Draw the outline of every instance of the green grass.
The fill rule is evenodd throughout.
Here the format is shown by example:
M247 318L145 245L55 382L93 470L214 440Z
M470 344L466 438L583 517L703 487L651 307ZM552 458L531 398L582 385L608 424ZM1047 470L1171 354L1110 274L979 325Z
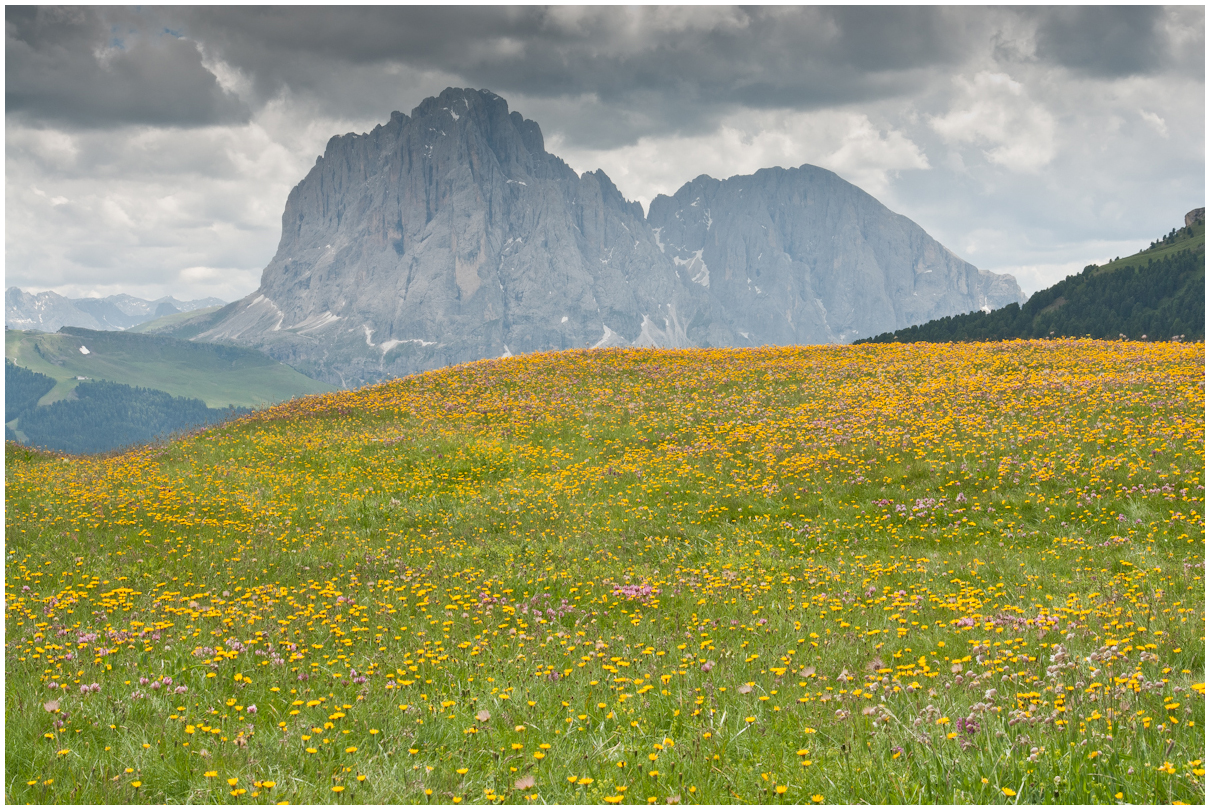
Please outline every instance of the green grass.
M787 348L752 351L578 351L476 363L284 405L167 445L114 457L65 459L10 446L6 450L5 799L11 803L661 803L1204 803L1204 346L1045 340L1035 343Z
M251 407L280 402L295 397L332 390L331 386L312 379L260 353L250 350L123 332L78 330L70 334L6 330L6 357L27 368L54 378L58 384L38 402L43 406L69 396L82 377L165 391L173 395L201 399L210 407ZM87 356L79 352L82 345L91 351Z
M1133 255L1115 260L1102 265L1097 269L1097 273L1109 272L1124 267L1145 265L1148 260L1156 261L1174 255L1183 250L1192 249L1197 252L1204 254L1205 250L1205 222L1194 224L1192 235L1183 235L1179 237L1170 245L1163 245L1143 250Z
M189 311L176 313L148 321L137 325L126 331L139 334L153 334L163 331L171 330L180 326L191 320L217 312L222 306L214 306Z

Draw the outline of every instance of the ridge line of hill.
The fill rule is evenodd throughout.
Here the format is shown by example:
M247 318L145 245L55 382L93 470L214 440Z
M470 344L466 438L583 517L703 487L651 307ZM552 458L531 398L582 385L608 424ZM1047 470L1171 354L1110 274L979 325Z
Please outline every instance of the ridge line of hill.
M1024 305L1014 303L990 312L979 311L936 319L928 322L853 342L857 344L904 342L957 342L1062 337L1145 340L1205 340L1205 226L1203 210L1200 219L1172 231L1141 252L1102 265L1090 264L1082 271L1032 295Z

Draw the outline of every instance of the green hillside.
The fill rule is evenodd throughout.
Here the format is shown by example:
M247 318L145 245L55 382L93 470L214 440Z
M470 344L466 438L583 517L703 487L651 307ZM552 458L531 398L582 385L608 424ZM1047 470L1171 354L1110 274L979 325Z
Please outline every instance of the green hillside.
M1154 242L1150 247L1131 256L1117 259L1100 266L1097 272L1108 272L1128 266L1133 266L1147 260L1155 261L1175 255L1184 250L1191 250L1204 256L1205 248L1205 223L1201 222L1187 227L1172 230L1169 234Z
M134 387L117 383L88 381L80 383L71 397L46 406L30 408L18 417L13 434L23 436L26 443L36 447L77 454L103 452L145 443L195 428L216 423L247 413L248 409L229 409L207 408L200 399L175 397L162 391ZM6 368L17 368L6 363Z
M1205 344L1072 340L992 343L558 351L476 362L278 405L159 446L116 455L64 458L9 444L5 459L5 801L9 804L441 806L1115 806L1205 804Z
M22 413L36 407L40 399L48 393L56 383L50 376L37 373L16 365L6 358L5 367L5 423L14 420Z
M82 379L102 380L167 392L173 396L200 399L212 408L251 407L280 402L294 397L333 390L327 384L316 381L254 350L125 332L97 331L66 327L57 333L6 331L6 358L23 367L54 378L56 386L38 401L43 406L66 398Z
M170 316L147 324L142 331L185 340L189 340L206 331L223 319L238 307L239 301L217 308L209 308L188 313L181 313L187 317Z
M142 334L155 334L168 333L197 318L201 318L222 309L221 305L183 312L175 313L136 325L127 331Z
M1174 230L1138 254L1099 266L1095 264L1049 288L1036 293L1022 306L1014 304L989 313L977 312L947 317L856 342L860 343L977 341L1055 337L1079 337L1166 340L1179 336L1187 340L1204 340L1205 331L1205 223L1201 223Z
M248 409L208 408L200 399L176 397L161 391L102 381L82 381L62 400L40 407L37 402L57 384L53 378L19 366L5 359L5 439L45 449L76 454L105 452L144 443L248 413Z

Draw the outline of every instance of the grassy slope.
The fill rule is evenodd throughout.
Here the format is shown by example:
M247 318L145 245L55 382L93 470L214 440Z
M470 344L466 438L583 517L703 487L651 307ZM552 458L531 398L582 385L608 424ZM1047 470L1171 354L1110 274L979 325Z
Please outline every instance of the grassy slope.
M453 802L754 802L1133 803L1204 802L1204 345L1046 341L1030 343L789 348L752 351L580 351L475 363L365 389L296 401L163 448L116 458L61 460L9 447L6 464L6 800L10 802Z
M1205 222L1193 225L1193 234L1189 236L1181 236L1170 245L1160 245L1155 248L1143 250L1133 255L1109 262L1099 267L1098 273L1110 272L1125 267L1146 264L1149 258L1154 261L1173 255L1181 250L1192 249L1205 255Z
M126 331L141 334L152 334L169 331L180 327L193 319L203 317L218 311L222 306L214 306L185 312L181 312L159 318L137 325Z
M78 383L78 376L162 390L174 395L202 399L209 407L254 406L283 401L292 397L332 390L326 384L308 378L291 368L254 351L195 344L183 341L118 332L92 332L85 336L6 330L6 356L18 364L54 378L60 382L39 402L44 405L66 397ZM82 344L92 352L84 356L79 350Z

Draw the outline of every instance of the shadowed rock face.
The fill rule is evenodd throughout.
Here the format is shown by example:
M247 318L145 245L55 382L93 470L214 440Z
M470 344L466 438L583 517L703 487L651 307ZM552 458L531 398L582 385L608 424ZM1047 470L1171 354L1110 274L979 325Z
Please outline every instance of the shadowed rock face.
M367 133L336 137L286 202L281 243L256 292L224 310L221 319L195 339L252 345L321 379L348 386L464 361L539 350L622 345L690 346L839 341L1020 298L1012 277L983 273L952 255L907 219L893 214L860 190L822 169L770 170L721 182L704 176L652 204L650 219L637 203L626 201L604 172L577 173L544 149L540 128L488 91L450 89Z

